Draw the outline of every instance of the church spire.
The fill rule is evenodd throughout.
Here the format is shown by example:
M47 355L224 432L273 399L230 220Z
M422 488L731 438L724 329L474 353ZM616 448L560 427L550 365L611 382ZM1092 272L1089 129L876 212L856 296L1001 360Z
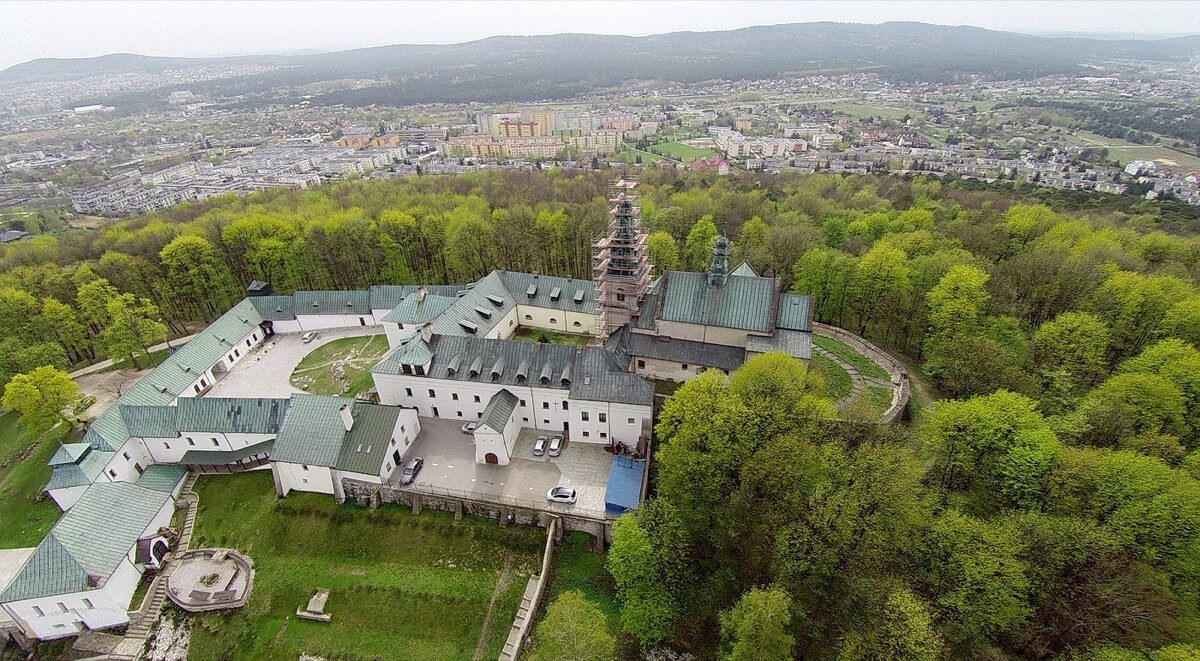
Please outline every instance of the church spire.
M712 253L712 258L709 269L708 280L709 285L714 286L723 286L727 281L729 273L729 262L731 253L730 242L723 231L715 244Z

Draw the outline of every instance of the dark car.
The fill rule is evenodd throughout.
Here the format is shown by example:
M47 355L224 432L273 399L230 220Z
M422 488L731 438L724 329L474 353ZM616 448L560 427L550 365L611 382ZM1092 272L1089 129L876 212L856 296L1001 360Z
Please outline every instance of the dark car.
M423 459L420 457L415 457L405 465L401 475L400 482L403 485L411 484L423 466Z

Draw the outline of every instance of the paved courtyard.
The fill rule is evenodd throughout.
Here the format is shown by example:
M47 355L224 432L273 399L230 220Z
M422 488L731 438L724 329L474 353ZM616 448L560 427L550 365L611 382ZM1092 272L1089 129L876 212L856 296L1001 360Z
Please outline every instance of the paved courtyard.
M406 457L423 457L425 464L416 481L417 487L434 491L447 490L453 495L520 504L524 506L603 517L605 492L611 464L611 455L604 450L604 446L576 442L567 444L559 457L533 457L532 450L536 436L549 433L531 429L521 429L510 464L506 466L476 464L473 437L459 431L462 421L421 417L422 431ZM578 491L577 502L573 505L546 502L546 492L554 486L570 486Z
M227 374L219 376L215 386L205 395L211 397L285 397L304 391L290 386L290 377L294 369L305 356L324 344L340 338L382 334L382 327L357 327L355 328L320 330L318 338L307 345L301 341L301 333L276 334L243 359Z

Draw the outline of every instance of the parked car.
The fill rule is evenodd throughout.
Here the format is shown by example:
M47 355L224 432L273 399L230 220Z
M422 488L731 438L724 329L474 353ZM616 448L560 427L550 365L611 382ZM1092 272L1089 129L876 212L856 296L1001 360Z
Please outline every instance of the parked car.
M544 456L545 450L548 440L545 436L539 436L536 440L533 449L533 456Z
M471 434L475 431L478 426L477 422L469 421L463 424L460 428L460 431L465 434Z
M549 490L547 494L547 500L550 502L572 504L576 503L577 494L575 489L563 486L558 486Z
M423 466L423 459L420 457L415 457L408 462L404 467L400 480L401 485L407 485L413 482Z
M564 439L562 435L555 435L549 440L548 454L552 457L556 457L560 454Z
M303 343L307 344L312 342L319 337L318 333L314 331L310 331L303 334L301 339Z

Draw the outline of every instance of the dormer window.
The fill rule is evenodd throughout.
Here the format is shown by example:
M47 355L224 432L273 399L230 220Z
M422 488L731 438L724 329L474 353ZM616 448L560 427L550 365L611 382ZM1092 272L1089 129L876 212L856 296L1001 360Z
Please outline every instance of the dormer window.
M560 298L561 294L561 288L555 287L551 290L550 297L551 301L556 301Z
M478 325L472 322L465 319L461 319L457 322L461 327L469 333L474 334L478 331Z
M537 284L535 283L529 286L526 292L528 298L535 298L537 291Z
M503 306L504 300L503 298L493 295L487 295L487 299L494 305L497 307Z

